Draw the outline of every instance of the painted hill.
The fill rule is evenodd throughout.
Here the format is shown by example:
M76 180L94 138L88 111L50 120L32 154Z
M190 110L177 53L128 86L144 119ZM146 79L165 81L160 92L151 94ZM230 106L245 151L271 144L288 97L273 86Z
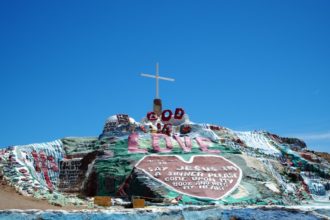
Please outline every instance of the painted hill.
M216 125L192 123L182 109L177 109L174 114L169 110L159 117L151 112L140 123L124 114L115 115L107 119L102 134L98 137L81 138L77 137L70 137L46 143L13 146L0 150L0 178L23 195L47 200L52 204L63 206L70 204L89 208L94 196L113 196L116 204L126 205L132 197L141 197L151 204L165 205L182 204L193 204L202 205L207 204L238 205L277 205L330 204L330 173L329 154L310 151L302 140L291 138L283 138L265 131L240 132Z

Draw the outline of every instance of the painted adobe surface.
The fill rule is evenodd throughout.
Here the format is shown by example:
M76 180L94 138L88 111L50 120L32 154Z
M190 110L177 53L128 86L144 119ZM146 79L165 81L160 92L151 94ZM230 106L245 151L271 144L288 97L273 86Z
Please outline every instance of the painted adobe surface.
M198 124L191 122L186 114L179 118L169 118L167 122L160 119L150 120L146 117L140 123L125 115L111 116L106 122L102 134L97 138L65 138L53 142L20 146L14 146L0 150L0 175L4 181L12 185L23 195L46 199L52 203L60 205L72 204L88 206L88 201L83 197L104 196L119 197L123 199L138 196L146 198L150 202L159 202L167 204L180 203L205 204L226 204L243 205L250 204L257 205L274 204L287 205L318 202L329 203L330 185L329 163L323 154L318 154L308 150L302 141L292 138L282 138L276 135L261 131L247 132L237 132L220 126L205 124ZM181 181L167 181L166 177L175 176L169 174L169 170L173 173L187 168L181 168L190 161L199 168L204 166L203 177L209 175L218 178L203 184L205 188L196 189L202 183L192 182L192 176ZM160 178L155 177L156 173L147 169L155 164L143 165L144 159L156 156L163 162L172 161L174 165ZM237 168L238 173L227 175L235 178L227 178L230 184L223 187L218 187L214 192L209 191L212 186L221 186L219 177L225 177L224 172L212 172L222 167L228 167L228 163ZM184 184L195 187L183 189ZM171 158L178 158L174 162ZM198 158L204 158L200 162Z
M134 166L147 174L152 178L179 193L198 198L218 200L229 194L237 188L240 182L242 175L241 169L236 165L230 161L220 156L210 155L202 155L192 156L189 161L183 160L180 156L174 155L170 156L164 155L150 155L143 158Z

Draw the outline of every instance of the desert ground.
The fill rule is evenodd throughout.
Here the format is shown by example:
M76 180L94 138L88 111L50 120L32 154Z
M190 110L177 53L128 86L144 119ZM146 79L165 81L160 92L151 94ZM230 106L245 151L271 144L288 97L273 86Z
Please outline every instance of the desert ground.
M63 208L51 205L47 201L39 200L35 199L35 198L23 196L17 193L14 188L11 187L7 185L4 185L0 184L0 210L11 209L39 209L43 210L50 209L63 209Z

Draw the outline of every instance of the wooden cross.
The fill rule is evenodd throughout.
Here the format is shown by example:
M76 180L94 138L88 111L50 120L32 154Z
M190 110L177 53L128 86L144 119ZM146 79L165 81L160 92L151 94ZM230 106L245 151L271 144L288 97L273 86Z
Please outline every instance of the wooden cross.
M141 76L145 77L154 78L156 79L156 99L159 99L159 80L173 81L171 82L175 81L174 79L165 77L159 76L159 64L157 61L156 66L156 74L154 75L147 74L141 73Z

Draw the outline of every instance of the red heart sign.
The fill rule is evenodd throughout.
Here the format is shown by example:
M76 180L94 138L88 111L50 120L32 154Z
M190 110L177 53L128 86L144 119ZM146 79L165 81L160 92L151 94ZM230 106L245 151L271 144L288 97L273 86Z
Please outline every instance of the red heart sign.
M242 171L237 165L226 159L220 156L214 155L204 155L192 156L189 161L184 161L180 156L172 155L149 155L141 159L135 166L136 168L141 170L152 178L179 193L185 194L193 197L217 200L226 196L236 189L240 182L242 175Z

